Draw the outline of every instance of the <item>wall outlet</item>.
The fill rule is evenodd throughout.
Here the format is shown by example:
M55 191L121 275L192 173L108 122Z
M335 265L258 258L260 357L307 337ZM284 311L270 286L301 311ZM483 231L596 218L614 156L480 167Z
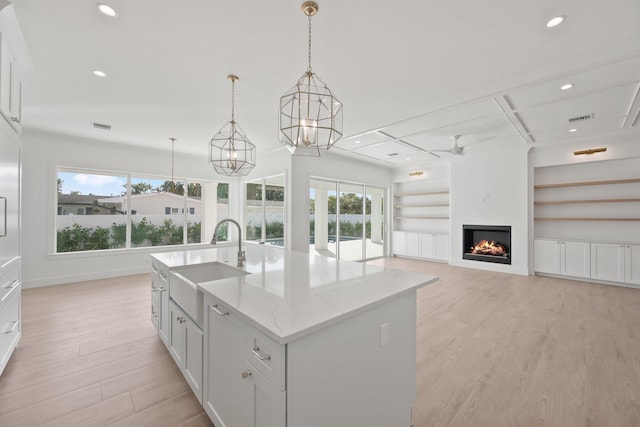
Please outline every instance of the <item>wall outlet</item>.
M382 347L388 344L389 338L388 325L389 327L388 323L385 323L380 326L380 346Z

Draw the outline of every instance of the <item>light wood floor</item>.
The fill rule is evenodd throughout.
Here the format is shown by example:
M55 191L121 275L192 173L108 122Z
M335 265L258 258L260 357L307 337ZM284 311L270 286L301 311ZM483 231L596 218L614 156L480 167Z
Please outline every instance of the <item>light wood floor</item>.
M640 290L539 277L527 277L452 267L444 264L394 258L372 261L376 264L439 275L442 279L418 292L418 316L417 396L413 422L416 427L447 426L522 426L595 427L640 426ZM71 284L23 291L23 339L0 379L0 426L77 426L100 425L137 426L211 426L208 419L150 324L149 275L136 276Z

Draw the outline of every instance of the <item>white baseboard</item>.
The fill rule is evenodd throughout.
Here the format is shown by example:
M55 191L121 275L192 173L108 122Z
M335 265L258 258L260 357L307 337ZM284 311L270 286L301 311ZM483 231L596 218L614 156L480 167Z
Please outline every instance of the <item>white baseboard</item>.
M23 281L22 284L23 289L35 288L69 283L116 277L147 273L151 271L149 266L142 266L127 269L103 271L96 271L89 273L51 277L33 280Z

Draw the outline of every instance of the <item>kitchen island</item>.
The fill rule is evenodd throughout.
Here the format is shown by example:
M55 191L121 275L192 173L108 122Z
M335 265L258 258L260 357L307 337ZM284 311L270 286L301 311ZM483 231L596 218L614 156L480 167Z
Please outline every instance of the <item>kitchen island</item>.
M169 297L176 281L189 281L200 294L202 302L201 319L197 311L179 312L177 322L171 321L170 342L175 334L172 329L188 322L201 323L203 337L200 372L196 355L183 355L183 363L192 367L183 372L196 393L201 389L203 406L217 427L268 426L278 427L349 426L409 426L416 389L415 367L416 355L416 290L436 281L437 277L317 256L270 247L251 245L246 247L246 264L236 268L237 247L225 247L154 254L151 260L169 268ZM216 279L214 272L210 280L200 272L196 281L187 280L193 270L206 271L207 266L237 269L237 276ZM180 339L197 341L198 333L186 334ZM203 377L195 389L192 382L198 383L197 375Z

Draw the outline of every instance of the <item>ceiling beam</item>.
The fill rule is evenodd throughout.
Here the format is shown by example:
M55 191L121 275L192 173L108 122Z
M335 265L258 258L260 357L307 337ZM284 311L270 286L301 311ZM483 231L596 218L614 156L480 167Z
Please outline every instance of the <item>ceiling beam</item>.
M527 144L532 144L534 141L533 137L531 136L524 125L517 116L514 112L510 104L504 95L500 95L493 98L494 101L498 107L503 113L516 131Z

